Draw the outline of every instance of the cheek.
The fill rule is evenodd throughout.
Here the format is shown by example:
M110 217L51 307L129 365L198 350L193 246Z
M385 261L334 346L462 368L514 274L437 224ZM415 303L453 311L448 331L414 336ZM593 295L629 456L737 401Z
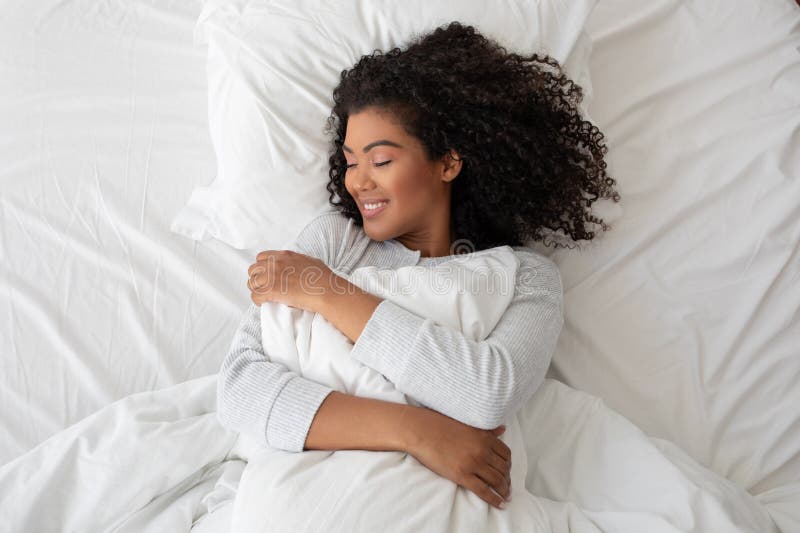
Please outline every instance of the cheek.
M430 184L430 179L425 173L426 171L422 169L412 169L395 176L391 181L391 194L399 201L412 202L416 205L421 206L426 206L428 197L431 197Z
M351 176L351 172L347 171L346 170L344 181L345 190L350 194L353 195L353 182Z

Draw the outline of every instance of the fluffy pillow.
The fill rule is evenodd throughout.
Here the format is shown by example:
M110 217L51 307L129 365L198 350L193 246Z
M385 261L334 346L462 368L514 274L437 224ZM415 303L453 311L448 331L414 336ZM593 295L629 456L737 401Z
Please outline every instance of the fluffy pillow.
M217 160L216 179L209 185L195 188L187 204L172 221L171 230L198 241L213 237L240 249L281 249L317 214L328 207L328 138L322 129L333 105L332 92L343 70L349 68L364 54L404 46L411 38L454 20L471 25L512 52L527 53L542 51L561 61L571 78L585 89L584 111L591 95L588 64L592 43L583 26L598 0L453 0L433 2L426 0L332 0L324 2L308 0L206 0L195 29L195 45L208 45L209 128Z

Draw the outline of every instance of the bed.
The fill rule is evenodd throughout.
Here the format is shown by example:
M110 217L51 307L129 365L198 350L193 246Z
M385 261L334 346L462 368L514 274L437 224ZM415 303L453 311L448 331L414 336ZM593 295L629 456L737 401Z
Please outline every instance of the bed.
M773 531L800 532L800 8L793 0L679 1L600 0L585 25L592 40L590 117L607 136L609 172L618 181L622 203L597 206L614 228L580 250L531 246L557 263L563 278L565 324L547 377L590 395L666 447L674 447L714 479L741 490L741 500L725 500L757 511ZM213 406L193 394L209 390L249 298L245 271L261 247L233 247L215 238L190 238L173 230L173 221L195 189L214 180L215 159L209 128L205 50L192 44L202 1L10 1L0 22L0 143L2 294L0 404L0 523L14 531L66 531L103 513L85 486L62 490L96 456L98 440L85 440L89 427L113 433L115 421L129 417L154 423L148 436L168 446L173 435L158 434L158 416L185 419L184 436L213 424ZM230 509L244 465L239 461L213 461L230 450L232 440L212 438L203 472L163 472L144 500L136 500L136 472L129 472L131 487L114 502L131 513L123 523L109 511L103 531L229 531ZM136 464L131 454L117 465L105 463L92 475ZM665 518L665 531L692 531L692 525ZM180 450L171 449L160 461L180 461ZM43 491L44 481L60 481L59 491Z

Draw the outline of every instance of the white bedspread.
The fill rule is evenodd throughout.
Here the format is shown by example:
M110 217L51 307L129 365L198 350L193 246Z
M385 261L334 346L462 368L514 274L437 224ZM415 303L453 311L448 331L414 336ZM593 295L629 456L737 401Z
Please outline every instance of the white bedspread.
M223 508L232 515L231 532L360 531L410 531L675 532L681 531L778 532L763 506L743 489L703 467L673 445L647 435L595 397L548 378L525 407L506 421L507 430L500 438L511 448L513 497L506 510L496 509L468 490L432 472L406 452L357 450L288 452L263 447L220 426L215 413L216 374L157 391L133 395L106 408L53 437L0 470L0 524L9 531L92 531L137 532L190 531L199 519ZM350 279L356 284L481 340L491 331L512 296L470 281L486 272L503 272L513 280L518 261L508 246L498 251L474 254L469 260L455 260L430 269L414 266L391 271L368 267L356 270ZM261 306L266 351L300 372L352 394L417 405L380 374L347 357L353 343L320 315L278 304ZM441 290L449 280L466 291Z

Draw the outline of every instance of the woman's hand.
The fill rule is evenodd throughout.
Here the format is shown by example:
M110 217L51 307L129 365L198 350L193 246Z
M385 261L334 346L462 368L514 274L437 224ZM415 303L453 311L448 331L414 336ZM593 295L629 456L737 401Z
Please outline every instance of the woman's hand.
M291 307L304 309L317 312L321 306L322 297L337 285L347 281L337 275L321 260L290 250L267 250L259 253L255 262L248 269L247 285L251 292L251 299L256 306L268 301L283 303Z
M415 421L410 429L413 433L406 450L419 461L433 471L473 492L490 504L499 508L504 499L510 499L511 488L510 484L511 450L499 437L506 430L503 425L491 430L478 429L428 408L415 409Z

